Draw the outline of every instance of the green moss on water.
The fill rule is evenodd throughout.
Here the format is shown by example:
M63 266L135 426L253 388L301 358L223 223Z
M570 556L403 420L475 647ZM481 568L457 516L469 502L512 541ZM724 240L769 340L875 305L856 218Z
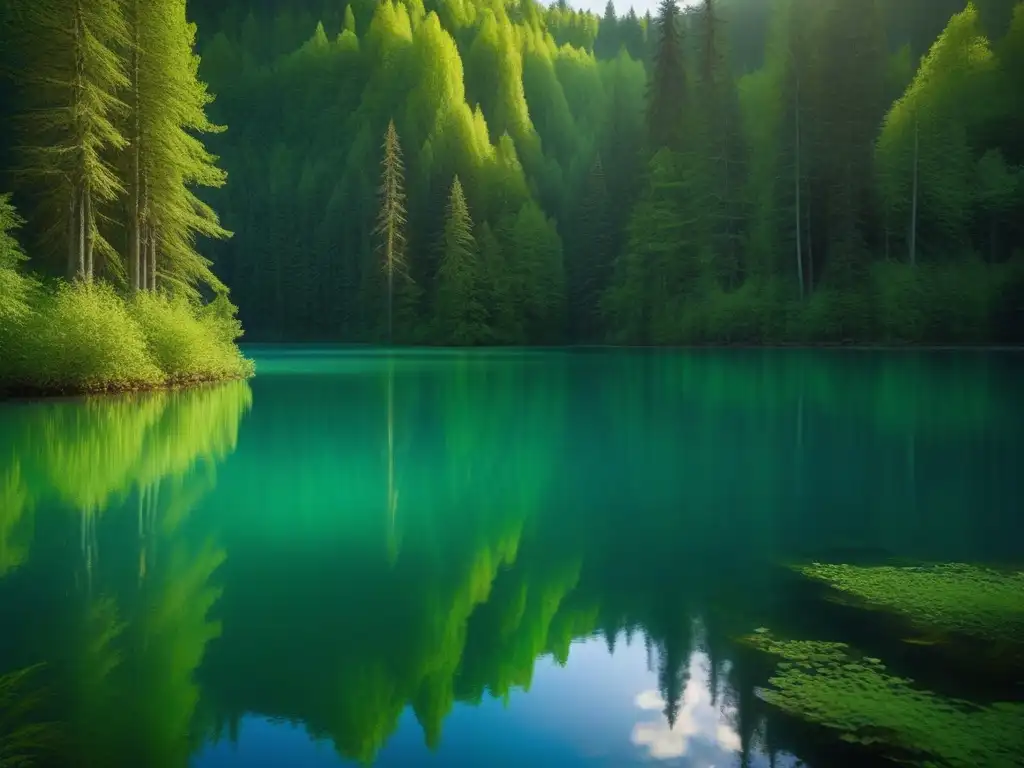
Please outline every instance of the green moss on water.
M890 674L880 659L860 656L844 643L777 639L763 628L745 639L749 645L780 659L767 687L758 692L763 700L790 715L828 729L847 742L864 745L891 758L914 765L964 768L1016 766L1024 752L1024 703L999 703L983 706L941 696L915 686L913 681Z
M826 583L844 596L851 597L865 605L899 613L920 628L932 632L959 633L1016 647L1024 643L1024 572L1005 572L964 564L950 564L910 567L869 567L815 563L797 568L805 576Z

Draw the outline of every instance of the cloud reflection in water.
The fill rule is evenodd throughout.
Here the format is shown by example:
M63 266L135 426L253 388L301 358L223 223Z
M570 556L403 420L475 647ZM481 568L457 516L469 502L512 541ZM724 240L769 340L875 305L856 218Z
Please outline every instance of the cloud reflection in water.
M689 663L689 676L676 722L672 727L661 713L665 706L665 701L655 689L645 690L636 696L635 705L642 710L659 713L656 718L639 722L634 726L631 737L633 744L646 748L651 758L665 760L689 755L695 745L703 746L702 753L709 748L729 754L738 752L741 747L739 735L727 722L735 717L734 707L716 706L711 703L709 660L705 653L696 652L691 655Z

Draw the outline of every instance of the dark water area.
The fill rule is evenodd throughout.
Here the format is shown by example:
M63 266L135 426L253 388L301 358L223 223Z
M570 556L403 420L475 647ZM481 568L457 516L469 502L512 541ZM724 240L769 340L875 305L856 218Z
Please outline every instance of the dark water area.
M849 643L921 689L980 705L1024 701L1024 686L977 642L958 646L912 637L898 617L836 600L788 566L816 562L858 565L960 563L1019 569L1024 559L1024 356L1010 352L809 350L453 352L265 346L249 348L259 367L255 380L181 392L0 404L0 675L23 673L0 684L0 754L37 753L40 765L222 768L375 764L390 766L821 766L886 764L877 745L849 744L781 709L765 696L777 662L743 641L763 627L780 637ZM1016 762L981 746L966 764L997 766ZM949 734L943 716L915 724L920 736Z

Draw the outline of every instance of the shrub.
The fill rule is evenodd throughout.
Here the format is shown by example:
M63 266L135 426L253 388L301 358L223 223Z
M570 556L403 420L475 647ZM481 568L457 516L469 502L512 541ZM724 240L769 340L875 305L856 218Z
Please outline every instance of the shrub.
M36 306L14 331L4 338L5 369L0 376L22 386L41 389L90 391L160 385L166 378L148 354L145 336L119 295L106 283L99 282L91 284L59 284L54 291L41 292Z
M143 332L149 354L170 382L206 380L248 375L251 371L249 362L243 358L233 341L241 331L229 313L225 319L223 306L219 311L196 306L184 298L141 292L129 302L130 312Z

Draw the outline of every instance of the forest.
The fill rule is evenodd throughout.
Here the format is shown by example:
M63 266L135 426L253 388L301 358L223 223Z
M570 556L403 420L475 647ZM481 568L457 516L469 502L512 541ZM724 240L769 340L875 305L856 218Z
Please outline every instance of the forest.
M15 194L0 198L0 380L88 388L245 375L249 369L234 344L244 325L248 339L455 345L556 344L1013 343L1024 335L1024 4L1010 0L704 0L684 6L665 0L652 17L608 6L603 16L527 0L298 0L286 3L267 0L84 0L79 4L10 0L3 6L0 96L0 187Z
M236 237L213 244L210 254L240 307L249 338L387 341L438 344L885 342L1004 342L1021 338L1022 274L1020 266L1024 105L1024 15L1013 1L725 0L661 5L653 19L610 4L603 17L531 2L243 2L190 4L199 28L203 75L218 96L210 113L230 130L209 139L231 181L209 197ZM399 200L381 198L388 172L397 175ZM400 237L389 251L388 230Z

